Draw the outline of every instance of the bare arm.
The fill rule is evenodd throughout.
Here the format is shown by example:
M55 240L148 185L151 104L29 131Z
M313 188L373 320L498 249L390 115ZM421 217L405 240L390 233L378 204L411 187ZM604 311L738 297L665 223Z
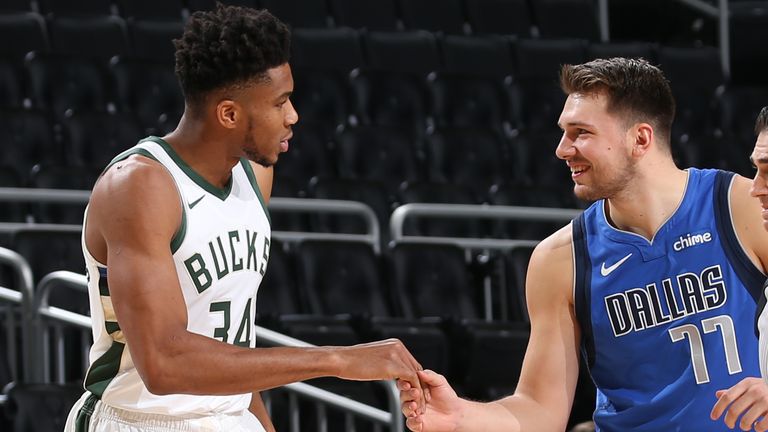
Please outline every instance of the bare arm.
M749 376L730 388L717 391L717 401L713 407L711 414L712 420L718 420L721 416L724 422L731 428L738 427L743 430L749 430L764 431L768 430L768 386L762 378ZM739 240L755 266L765 273L768 265L768 233L763 226L763 221L761 215L762 210L760 201L750 195L751 181L738 175L732 185L730 201L733 221ZM761 327L760 341L768 336ZM761 353L761 357L768 357L768 355ZM763 419L756 423L759 418Z
M430 397L424 416L415 415L416 405L409 403L418 394L408 392L409 384L401 383L404 414L408 417L407 424L412 430L421 432L446 431L510 432L515 431L563 431L566 427L578 376L578 346L580 336L574 314L572 295L573 279L570 225L559 231L539 245L532 256L526 281L528 306L532 326L530 339L517 389L514 395L492 403L478 403L459 399L441 376L433 373L419 373L424 383L429 386Z
M265 204L268 204L270 199L272 190L274 173L274 168L272 167L267 168L253 162L249 162L253 169L260 191L265 202Z
M761 202L750 195L751 181L741 176L736 176L732 185L730 201L733 222L739 239L743 246L755 265L765 273L768 273L768 232L763 226Z
M252 395L251 405L250 403L249 411L254 414L261 424L265 428L266 432L276 432L274 427L264 404L260 393L255 391Z
M156 394L180 393L209 395L250 393L320 376L335 376L348 379L363 380L400 378L418 384L415 371L421 368L399 341L392 340L347 347L289 348L266 348L250 349L231 345L187 331L187 313L169 245L181 218L181 204L172 178L158 163L140 156L134 156L110 169L96 185L91 199L86 240L89 250L104 251L109 270L109 288L118 321L128 343L135 366L149 390Z

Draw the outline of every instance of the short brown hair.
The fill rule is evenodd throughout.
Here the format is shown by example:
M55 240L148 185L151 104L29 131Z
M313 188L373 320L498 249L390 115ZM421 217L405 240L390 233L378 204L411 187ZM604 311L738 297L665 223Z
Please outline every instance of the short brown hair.
M665 143L666 149L670 149L671 128L675 113L675 102L668 82L661 70L643 59L618 58L598 59L580 65L563 65L560 74L561 89L568 95L573 93L592 94L604 92L608 98L608 110L628 117L627 120L633 124L639 122L648 122L655 128L660 141Z
M763 107L758 115L755 125L755 134L758 135L763 132L768 130L768 106Z

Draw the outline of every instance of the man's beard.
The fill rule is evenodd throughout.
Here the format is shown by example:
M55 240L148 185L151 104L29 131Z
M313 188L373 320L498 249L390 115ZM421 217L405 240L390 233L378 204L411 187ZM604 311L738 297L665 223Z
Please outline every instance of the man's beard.
M610 198L625 190L630 182L634 179L636 171L636 162L629 156L627 156L622 166L616 169L610 174L608 178L593 179L594 183L589 186L574 186L574 193L578 199L590 202L605 198Z

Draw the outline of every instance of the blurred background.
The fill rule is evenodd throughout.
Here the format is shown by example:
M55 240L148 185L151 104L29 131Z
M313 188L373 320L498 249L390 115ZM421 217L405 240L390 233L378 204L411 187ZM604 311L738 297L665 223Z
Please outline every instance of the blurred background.
M300 117L290 148L277 163L272 205L273 238L269 269L259 292L256 324L316 344L344 345L387 337L400 337L424 365L445 374L463 396L487 401L514 391L529 333L524 291L525 269L533 246L587 206L573 197L569 170L553 154L561 134L556 122L565 99L557 83L559 65L615 56L644 57L666 72L678 104L671 142L677 165L728 169L749 177L754 118L768 100L768 1L634 0L243 0L223 3L268 9L292 27L293 101ZM24 260L0 259L0 353L0 430L60 430L69 407L80 393L91 332L70 323L42 318L31 303L40 297L40 280L54 270L84 274L79 238L85 201L49 189L90 190L102 168L116 155L149 134L161 136L174 129L185 105L173 69L173 40L193 12L214 8L212 0L0 0L0 188L30 188L0 199L0 246ZM386 430L381 428L278 390L268 399L279 430ZM316 385L386 410L388 401L379 386L319 380ZM62 281L50 291L50 305L87 316L87 294ZM594 388L583 370L570 424L592 418ZM351 213L330 199L358 204ZM299 422L289 419L296 409L303 413ZM418 210L409 204L433 204Z

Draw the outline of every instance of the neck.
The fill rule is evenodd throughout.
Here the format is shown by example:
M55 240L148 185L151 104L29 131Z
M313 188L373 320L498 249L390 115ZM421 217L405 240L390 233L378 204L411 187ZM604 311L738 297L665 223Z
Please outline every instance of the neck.
M606 212L611 223L618 229L635 233L651 240L662 225L669 219L679 206L684 196L688 177L687 172L679 169L675 166L671 158L666 158L657 163L647 164L643 167L639 167L637 174L627 189L607 199Z
M226 152L227 148L220 135L218 135L207 126L205 119L189 118L186 111L175 130L162 138L169 143L183 160L196 172L212 185L221 188L227 184L231 175L232 168L238 163L238 159L230 157Z

